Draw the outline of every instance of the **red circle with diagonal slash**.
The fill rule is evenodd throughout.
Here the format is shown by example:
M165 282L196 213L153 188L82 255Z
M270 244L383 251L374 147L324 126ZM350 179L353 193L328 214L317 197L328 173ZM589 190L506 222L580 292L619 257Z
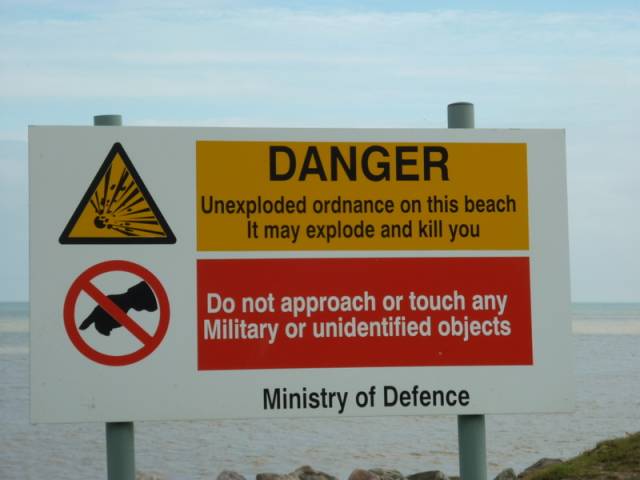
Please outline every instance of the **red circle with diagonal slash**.
M65 329L75 347L88 358L100 364L111 366L120 366L132 364L141 360L153 352L158 346L164 337L168 329L170 313L170 308L168 299L165 289L155 275L142 266L132 262L120 260L101 262L84 271L72 284L66 297L63 310ZM152 290L158 302L159 314L159 320L157 328L154 334L150 335L93 284L92 279L109 272L126 272L137 276L146 282ZM112 355L99 352L89 345L80 334L77 325L75 311L78 297L83 292L90 296L97 304L140 341L143 345L139 350L123 355Z

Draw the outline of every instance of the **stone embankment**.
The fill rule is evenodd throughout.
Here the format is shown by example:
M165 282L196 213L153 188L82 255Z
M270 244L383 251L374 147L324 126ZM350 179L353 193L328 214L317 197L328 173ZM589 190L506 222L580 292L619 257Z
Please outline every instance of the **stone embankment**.
M356 469L349 475L348 480L459 480L458 476L448 476L443 472L437 470L425 471L405 476L399 470L375 468L373 469ZM303 466L292 472L283 474L271 473L258 473L255 480L338 480L338 478L322 471L318 471L309 466ZM550 465L562 462L557 459L541 459L518 475L511 469L506 469L496 476L494 480L508 480L525 479L533 473ZM249 480L245 477L234 471L225 470L218 475L216 480ZM135 480L167 480L164 476L153 473L138 472Z
M596 447L566 461L555 459L543 458L517 475L513 469L505 469L496 476L495 480L640 480L640 432L626 434L624 437L599 442ZM356 469L349 475L348 480L459 480L459 477L448 476L444 473L436 470L420 472L406 476L397 470L377 468L373 469ZM256 476L256 480L338 480L335 476L316 470L309 466L303 466L288 474L261 473ZM217 480L247 480L244 476L232 471L224 471L218 475ZM139 472L136 480L167 480L164 476L158 474Z

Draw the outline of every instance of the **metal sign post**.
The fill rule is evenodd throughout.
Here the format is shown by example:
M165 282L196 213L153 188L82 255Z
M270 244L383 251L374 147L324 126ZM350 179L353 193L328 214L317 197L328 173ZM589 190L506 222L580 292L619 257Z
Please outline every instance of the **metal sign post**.
M458 415L458 435L460 476L462 480L486 480L487 474L485 419L484 415ZM466 102L456 102L448 105L448 128L474 128L475 124L474 117L474 104Z
M133 422L106 422L107 473L108 480L135 480L134 426ZM94 126L122 126L122 115L99 115L94 117Z

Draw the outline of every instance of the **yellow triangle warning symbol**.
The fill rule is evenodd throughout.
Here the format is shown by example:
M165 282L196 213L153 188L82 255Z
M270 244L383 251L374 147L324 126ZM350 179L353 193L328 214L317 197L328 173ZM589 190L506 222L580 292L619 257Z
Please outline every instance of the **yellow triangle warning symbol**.
M115 143L106 158L61 235L58 241L63 244L170 244L176 242L176 238L155 203L120 143Z

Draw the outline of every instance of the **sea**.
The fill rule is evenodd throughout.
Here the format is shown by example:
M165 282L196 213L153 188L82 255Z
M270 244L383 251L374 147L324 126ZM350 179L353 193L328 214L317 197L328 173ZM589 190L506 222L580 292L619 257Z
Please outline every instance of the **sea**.
M222 470L235 470L250 480L259 472L286 473L307 464L345 480L353 469L378 467L398 470L406 475L427 470L440 470L451 476L458 474L457 421L456 416L425 416L421 417L396 417L202 421L194 422L136 422L135 427L136 469L168 479L214 480ZM572 317L577 389L577 409L573 414L491 415L486 417L487 450L489 479L507 467L520 471L543 457L569 458L595 446L601 440L640 431L640 304L609 304L581 303L572 305ZM0 480L106 479L105 425L97 423L31 425L29 417L29 336L28 303L0 303Z

